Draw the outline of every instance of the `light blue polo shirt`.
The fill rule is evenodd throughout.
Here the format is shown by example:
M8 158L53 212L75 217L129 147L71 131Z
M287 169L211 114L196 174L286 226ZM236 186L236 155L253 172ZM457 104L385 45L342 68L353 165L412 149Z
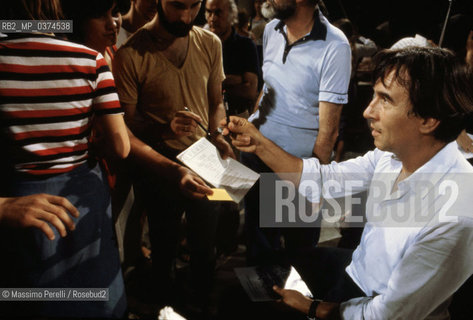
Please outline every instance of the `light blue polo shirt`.
M342 31L331 25L325 17L317 10L315 14L315 21L312 31L304 37L291 45L287 45L286 26L282 21L275 19L266 24L263 40L263 77L264 81L263 94L258 111L249 118L259 129L266 136L286 151L298 157L311 157L319 126L319 101L325 101L337 104L346 104L348 100L348 91L351 69L351 51L349 43Z

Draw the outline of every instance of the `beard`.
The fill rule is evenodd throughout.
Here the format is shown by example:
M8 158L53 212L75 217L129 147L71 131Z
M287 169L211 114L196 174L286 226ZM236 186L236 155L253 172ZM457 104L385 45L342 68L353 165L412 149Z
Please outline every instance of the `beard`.
M276 13L274 7L267 1L265 1L261 6L261 13L263 17L269 20L271 20L275 17Z
M267 3L266 7L272 7L270 8L268 13L273 12L273 18L276 18L281 20L284 21L294 15L296 9L296 5L295 0L292 0L282 5L279 5L274 2L274 0L270 0L265 3L266 4ZM263 12L263 7L262 10Z
M187 36L192 28L193 24L188 24L181 22L170 22L166 17L162 7L161 1L159 0L157 4L157 12L159 19L160 24L161 24L166 31L176 37L183 37Z

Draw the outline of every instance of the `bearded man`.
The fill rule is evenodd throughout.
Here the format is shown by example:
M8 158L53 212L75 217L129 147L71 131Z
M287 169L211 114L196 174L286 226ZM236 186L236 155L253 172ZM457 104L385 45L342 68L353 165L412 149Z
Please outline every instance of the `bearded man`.
M216 35L193 25L201 5L201 0L158 0L157 5L157 15L133 35L119 50L114 61L115 77L120 100L125 112L125 120L135 135L161 154L173 159L183 150L206 134L198 122L210 132L216 132L219 121L226 116L222 100L222 83L224 79L221 44ZM201 306L205 306L211 286L215 261L214 244L218 216L215 204L205 199L186 199L179 190L149 174L146 166L134 167L134 183L136 198L144 203L148 217L152 250L152 266L157 303L166 304L172 303L173 277L172 272L177 249L178 229L184 210L188 225L187 234L190 250L191 281ZM217 133L210 138L220 151L223 157L234 156L230 145ZM149 167L155 165L150 161Z
M348 99L347 94L351 69L351 51L348 41L341 31L329 23L318 8L318 0L269 0L264 14L274 15L274 19L266 25L263 40L263 75L264 85L257 104L258 109L249 119L262 133L284 150L294 156L303 158L315 156L323 163L328 163L337 137L342 104L346 104ZM253 264L265 263L282 248L281 237L283 235L285 248L289 250L315 246L318 241L320 228L309 227L302 222L294 224L291 228L261 228L260 223L265 218L260 216L259 203L260 196L259 185L255 185L245 198L245 220L248 238L248 263ZM242 162L257 172L272 172L257 155L242 152Z

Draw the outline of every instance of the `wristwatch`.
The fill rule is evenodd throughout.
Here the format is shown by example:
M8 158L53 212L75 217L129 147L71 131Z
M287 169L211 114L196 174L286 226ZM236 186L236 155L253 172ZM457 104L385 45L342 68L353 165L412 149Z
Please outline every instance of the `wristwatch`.
M308 320L317 320L316 313L317 308L321 301L322 300L315 300L311 303L307 317Z

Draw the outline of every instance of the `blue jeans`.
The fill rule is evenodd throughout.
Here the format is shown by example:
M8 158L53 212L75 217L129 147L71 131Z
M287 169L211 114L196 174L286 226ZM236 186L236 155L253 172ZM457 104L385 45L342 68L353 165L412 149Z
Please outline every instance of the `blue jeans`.
M76 301L4 302L0 304L0 315L58 317L111 318L121 318L125 313L127 306L120 263L113 226L109 189L99 166L90 167L86 163L70 172L43 179L29 179L19 178L12 181L3 181L4 196L21 196L44 193L66 197L80 212L80 216L74 219L77 228L62 239L54 227L55 239L50 240L37 228L15 229L4 227L0 231L0 252L1 256L0 273L0 287L55 288L109 288L109 301Z

